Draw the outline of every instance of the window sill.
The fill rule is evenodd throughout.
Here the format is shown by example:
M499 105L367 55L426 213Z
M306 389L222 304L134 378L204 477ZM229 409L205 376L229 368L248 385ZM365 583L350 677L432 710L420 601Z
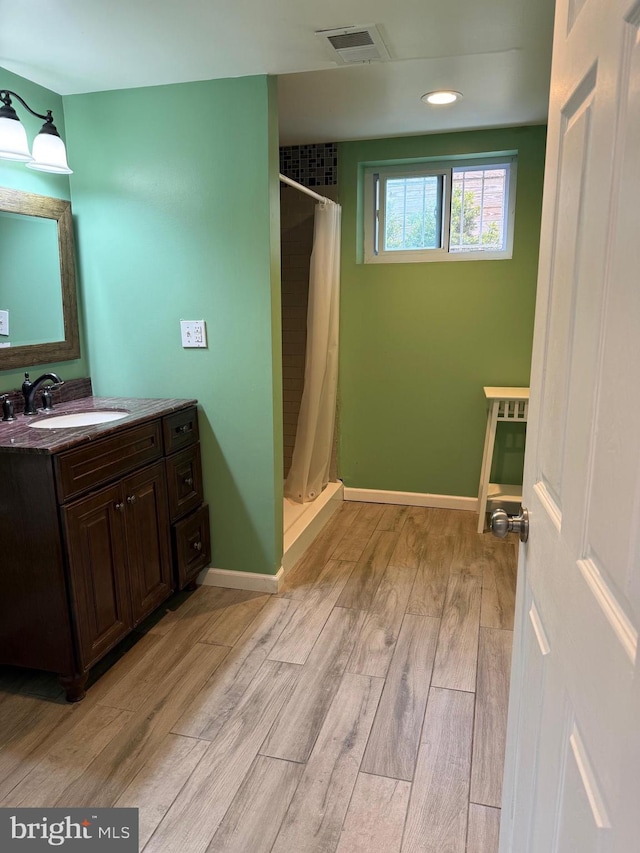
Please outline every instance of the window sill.
M443 262L484 261L507 260L512 259L512 252L507 251L495 252L486 251L482 252L469 252L453 253L435 250L432 255L414 252L388 253L377 255L365 255L362 263L367 264L426 263Z

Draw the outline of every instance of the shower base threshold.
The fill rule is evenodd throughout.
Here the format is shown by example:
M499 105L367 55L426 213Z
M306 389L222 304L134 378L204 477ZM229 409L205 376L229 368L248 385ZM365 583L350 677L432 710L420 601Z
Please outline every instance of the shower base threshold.
M284 552L282 560L282 566L285 573L297 562L343 501L343 484L339 482L330 482L318 497L312 502L299 504L284 497Z

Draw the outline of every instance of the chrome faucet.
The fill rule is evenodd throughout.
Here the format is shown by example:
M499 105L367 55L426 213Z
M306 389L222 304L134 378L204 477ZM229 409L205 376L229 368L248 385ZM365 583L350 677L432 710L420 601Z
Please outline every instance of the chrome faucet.
M22 391L24 398L24 415L32 415L37 414L37 409L34 403L35 396L38 390L46 380L50 380L52 384L49 388L56 388L65 383L57 374L50 372L42 375L32 382L29 380L29 373L25 373L25 379L22 385Z

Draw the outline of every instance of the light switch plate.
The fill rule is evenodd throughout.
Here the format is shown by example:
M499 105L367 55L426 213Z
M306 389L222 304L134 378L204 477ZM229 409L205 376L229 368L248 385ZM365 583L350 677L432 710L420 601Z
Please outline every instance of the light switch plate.
M180 320L182 343L183 348L207 348L206 322L202 320Z
M9 335L9 310L0 310L0 335Z

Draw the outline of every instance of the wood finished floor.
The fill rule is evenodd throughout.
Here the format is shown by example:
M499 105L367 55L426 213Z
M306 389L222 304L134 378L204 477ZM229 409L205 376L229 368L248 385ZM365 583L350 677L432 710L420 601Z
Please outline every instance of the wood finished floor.
M127 641L128 651L111 654L82 704L66 705L53 676L0 667L0 806L131 806L140 808L140 849L148 853L454 853L496 853L514 608L516 545L476 534L477 515L468 512L345 502L287 578L285 590L277 596L206 587L176 596Z

